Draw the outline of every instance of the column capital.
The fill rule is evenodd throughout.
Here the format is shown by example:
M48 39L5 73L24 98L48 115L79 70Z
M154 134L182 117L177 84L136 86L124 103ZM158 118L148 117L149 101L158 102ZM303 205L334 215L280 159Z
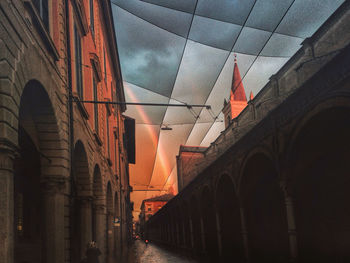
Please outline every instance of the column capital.
M19 156L19 154L18 147L13 144L9 142L4 140L5 141L0 141L0 170L7 170L12 172L13 170L13 162L15 158Z
M66 186L67 178L66 178L62 176L50 176L48 177L44 177L41 181L42 188L45 194L64 194L64 191Z
M95 210L97 214L105 214L106 208L107 207L103 204L98 204L93 206L94 212Z
M280 182L280 187L283 192L286 195L284 196L292 197L293 195L293 193L291 183L285 180L284 180Z

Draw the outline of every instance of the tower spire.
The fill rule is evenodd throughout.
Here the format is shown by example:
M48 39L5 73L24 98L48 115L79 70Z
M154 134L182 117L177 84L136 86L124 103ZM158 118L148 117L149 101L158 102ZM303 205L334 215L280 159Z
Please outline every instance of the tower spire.
M246 96L242 81L241 77L237 63L237 56L238 55L234 54L235 58L234 59L234 67L232 81L230 96L230 101L243 101L247 102Z
M247 105L247 100L245 92L240 74L237 62L237 56L238 55L234 54L234 64L232 80L231 88L230 93L230 101L227 103L224 102L224 106L223 111L225 118L225 127L229 127L227 126L230 125L232 119L236 118Z

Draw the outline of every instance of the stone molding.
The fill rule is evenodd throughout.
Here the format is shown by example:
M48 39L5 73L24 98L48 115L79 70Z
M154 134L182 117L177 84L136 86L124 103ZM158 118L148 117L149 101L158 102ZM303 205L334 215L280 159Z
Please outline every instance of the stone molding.
M0 170L6 170L12 172L14 168L13 166L13 162L15 158L19 156L19 154L16 146L12 145L11 143L5 142L0 142Z
M66 178L62 176L48 176L50 177L46 177L41 181L42 188L45 194L53 195L56 194L64 194L66 188L67 178Z

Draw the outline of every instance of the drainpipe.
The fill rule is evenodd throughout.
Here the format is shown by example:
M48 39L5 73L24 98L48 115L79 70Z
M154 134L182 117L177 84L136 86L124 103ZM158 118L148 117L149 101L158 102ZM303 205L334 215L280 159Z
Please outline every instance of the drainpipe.
M74 201L74 181L73 166L74 144L74 129L73 125L74 121L73 116L72 90L72 83L71 60L70 34L69 5L69 0L65 0L66 18L66 36L67 54L66 59L67 63L68 83L68 104L69 126L69 143L70 165L70 203L70 224L73 224L72 219L73 221L73 207L72 205ZM70 233L70 240L72 240L72 233Z
M119 143L120 137L119 130L119 124L118 126L117 130L118 140L118 147L119 171L119 185L120 193L119 204L120 228L120 250L121 248L120 254L122 258L123 255L123 232L122 227L123 229L122 211L122 182L121 184L122 176L121 165L120 150ZM117 118L118 122L120 121L119 114L119 110L121 109L118 109L118 113Z

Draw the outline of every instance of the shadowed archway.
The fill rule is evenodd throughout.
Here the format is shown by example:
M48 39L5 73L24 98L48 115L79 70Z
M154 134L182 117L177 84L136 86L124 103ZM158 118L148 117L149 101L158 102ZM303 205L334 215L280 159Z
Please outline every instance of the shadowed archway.
M59 202L59 197L52 192L50 186L54 179L56 183L63 177L63 172L57 168L56 162L62 158L61 153L61 143L57 121L51 101L45 89L38 81L32 80L26 84L21 97L19 109L18 134L19 156L15 159L14 166L14 224L15 228L14 235L14 263L26 262L30 263L52 261L55 250L57 232L56 224L51 225L61 207L57 206L56 208L51 205L55 202ZM61 218L57 218L55 222L62 222ZM57 171L62 173L57 176Z
M73 170L72 187L71 210L71 258L72 262L77 262L81 261L85 254L86 247L87 243L91 241L92 237L92 184L89 172L89 168L87 156L84 145L81 141L77 141L74 148L73 157Z
M242 241L240 208L238 203L237 194L236 196L234 185L231 179L228 175L223 175L220 179L216 191L216 200L220 224L221 234L222 253L221 262L225 259L234 259L238 262L243 262L244 258L243 239Z
M200 203L201 205L201 212L203 223L204 239L205 247L204 251L208 254L208 257L212 260L216 259L219 253L218 242L216 215L213 192L212 194L211 190L207 186L202 190Z
M310 119L301 130L295 143L293 162L295 166L293 182L294 182L295 208L299 254L300 262L350 262L350 211L348 203L350 199L350 179L349 175L350 167L350 110L346 108L331 108L319 113Z
M288 232L284 202L284 196L280 188L278 174L272 161L264 153L256 153L248 159L245 165L242 179L241 180L240 192L246 217L251 262L287 262L289 257L288 236Z

